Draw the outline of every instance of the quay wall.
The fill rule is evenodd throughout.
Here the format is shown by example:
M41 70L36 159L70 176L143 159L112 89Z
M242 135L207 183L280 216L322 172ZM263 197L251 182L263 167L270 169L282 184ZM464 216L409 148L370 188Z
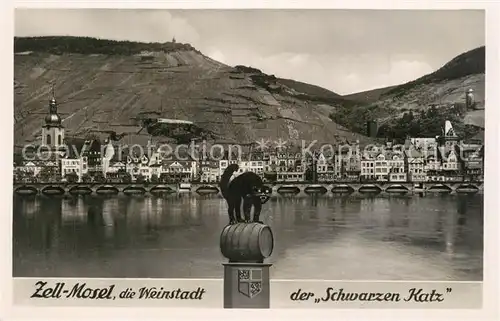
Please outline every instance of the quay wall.
M266 184L269 194L273 195L284 194L330 194L373 193L394 193L398 194L432 192L445 193L474 193L483 191L483 182L429 182L419 183L397 182L387 182L337 183L321 183L317 184L305 183L278 183ZM182 189L178 184L128 183L115 183L111 184L95 183L14 183L13 188L14 194L25 195L34 195L38 194L53 195L62 195L66 194L75 195L100 194L159 194L187 193L208 194L220 194L217 183L199 183L191 184L190 188Z

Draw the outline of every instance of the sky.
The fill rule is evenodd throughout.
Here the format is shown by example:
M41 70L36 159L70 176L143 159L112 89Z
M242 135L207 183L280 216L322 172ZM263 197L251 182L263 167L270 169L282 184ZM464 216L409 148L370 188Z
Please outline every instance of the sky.
M240 64L257 68L281 78L288 78L320 86L342 95L404 83L429 73L439 68L457 55L485 44L485 11L475 10L299 10L134 10L126 9L15 9L15 36L37 36L52 35L87 36L107 39L149 42L166 42L175 37L178 42L189 43L206 55L216 60L232 66Z

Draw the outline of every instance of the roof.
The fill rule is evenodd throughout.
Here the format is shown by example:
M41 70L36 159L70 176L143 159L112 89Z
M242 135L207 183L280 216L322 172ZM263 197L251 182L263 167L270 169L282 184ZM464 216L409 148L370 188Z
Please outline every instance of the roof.
M73 137L65 137L65 143L68 148L69 157L73 158L78 156L82 156L86 152L101 152L101 144L99 140L93 139L88 139Z
M483 130L482 130L479 132L470 139L472 140L476 140L484 144L485 135L485 131Z
M419 151L412 146L410 146L410 148L405 150L404 152L407 157L410 158L419 158L423 157L423 153Z
M163 162L162 160L162 165L165 166L170 166L177 165L177 164L181 166L186 166L190 167L191 165L191 161L177 160L164 160Z

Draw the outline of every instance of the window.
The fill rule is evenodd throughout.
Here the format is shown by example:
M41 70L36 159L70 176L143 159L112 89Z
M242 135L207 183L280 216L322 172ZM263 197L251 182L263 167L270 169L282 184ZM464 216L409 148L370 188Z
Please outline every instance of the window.
M51 138L50 134L47 134L46 139L47 146L48 145L52 144L51 143Z

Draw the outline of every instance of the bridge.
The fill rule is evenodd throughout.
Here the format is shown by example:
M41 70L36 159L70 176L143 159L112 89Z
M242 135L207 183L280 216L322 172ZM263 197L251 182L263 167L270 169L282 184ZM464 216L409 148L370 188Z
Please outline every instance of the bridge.
M343 182L320 183L316 184L302 182L298 183L272 183L266 184L271 195L324 194L370 194L387 193L391 194L424 193L475 193L483 191L483 182L426 182L422 183L398 182L365 182L361 183ZM135 183L114 183L110 184L102 183L15 183L13 187L14 193L20 195L34 195L38 194L49 195L87 195L91 194L106 195L115 195L119 194L132 195L142 195L146 194L157 195L162 195L178 193L217 194L221 193L216 183L194 183L183 189L177 184Z

